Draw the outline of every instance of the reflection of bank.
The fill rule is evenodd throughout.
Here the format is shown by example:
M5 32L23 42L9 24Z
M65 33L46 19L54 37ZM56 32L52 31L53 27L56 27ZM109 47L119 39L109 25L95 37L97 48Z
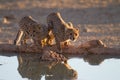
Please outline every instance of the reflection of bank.
M83 56L84 61L89 63L91 65L98 65L102 63L106 57L105 56L97 55L88 55L84 57Z
M83 58L84 61L89 63L91 65L99 65L106 60L109 59L113 58L114 59L120 59L120 55L115 55L117 54L111 55L103 55L95 54L97 55L93 54L88 54L90 55L85 55L80 58Z
M41 79L43 75L45 76L45 80L61 80L65 79L72 80L77 78L77 72L74 70L67 64L55 62L44 62L40 61L40 58L38 54L32 54L34 55L30 54L25 54L23 55L19 55L18 58L19 65L18 70L20 74L23 78L26 78L34 80L41 80Z

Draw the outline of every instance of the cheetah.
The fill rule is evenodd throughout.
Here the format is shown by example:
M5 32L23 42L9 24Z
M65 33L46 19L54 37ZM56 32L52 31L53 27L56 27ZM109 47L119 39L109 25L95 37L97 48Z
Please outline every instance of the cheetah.
M32 39L35 45L41 46L42 47L48 43L49 42L47 37L49 37L49 39L53 37L51 36L50 38L49 33L49 31L47 26L42 24L38 24L37 21L36 21L30 16L26 16L22 18L19 22L19 30L16 37L14 41L14 44L17 45L20 43L22 45L27 44L27 40L30 39Z
M58 51L58 52L62 53L62 50L61 43L68 45L70 42L70 40L75 41L79 36L79 29L78 29L74 27L73 28L73 24L71 22L67 23L63 20L59 12L54 12L50 14L47 16L47 22L48 26L52 31L54 35L57 47Z

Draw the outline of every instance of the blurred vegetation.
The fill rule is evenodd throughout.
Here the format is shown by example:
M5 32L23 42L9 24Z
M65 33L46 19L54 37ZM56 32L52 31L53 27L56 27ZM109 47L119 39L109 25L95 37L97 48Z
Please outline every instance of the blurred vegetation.
M0 0L0 9L11 8L15 9L18 8L23 8L21 9L26 8L37 7L52 8L82 8L97 7L105 7L109 5L114 5L112 6L116 5L120 5L120 0Z

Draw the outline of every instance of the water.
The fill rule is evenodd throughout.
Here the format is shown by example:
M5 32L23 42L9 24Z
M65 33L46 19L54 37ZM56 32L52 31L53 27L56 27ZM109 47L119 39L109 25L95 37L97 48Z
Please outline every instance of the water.
M69 59L67 64L54 62L41 62L38 54L30 55L32 54L26 54L24 55L16 55L12 56L6 55L0 55L0 80L120 80L120 75L119 77L120 71L120 57L118 56L101 56L95 55L80 57L81 56L76 57L72 57Z

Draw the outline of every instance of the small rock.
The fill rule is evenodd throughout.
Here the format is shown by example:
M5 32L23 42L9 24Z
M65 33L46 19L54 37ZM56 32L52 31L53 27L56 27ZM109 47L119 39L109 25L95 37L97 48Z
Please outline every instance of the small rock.
M16 19L14 15L7 15L3 17L3 23L7 24L11 23L11 21Z
M79 48L83 48L87 49L99 47L106 47L106 45L100 40L93 40L89 41L80 45Z

